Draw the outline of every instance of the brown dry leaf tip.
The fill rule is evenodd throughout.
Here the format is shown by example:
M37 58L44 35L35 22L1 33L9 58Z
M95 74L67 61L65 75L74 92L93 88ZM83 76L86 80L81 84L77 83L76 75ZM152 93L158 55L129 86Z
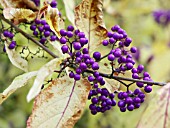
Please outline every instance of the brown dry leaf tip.
M29 22L33 21L36 17L36 13L35 13L31 10L27 9L13 8L6 8L3 10L3 14L6 19L12 20L20 22Z
M103 17L102 6L103 8L103 0L83 0L75 9L75 24L77 27L79 29L84 32L87 37L88 37L89 43L90 52L97 48L101 43L103 39L105 39L107 36L107 31L104 24Z
M64 77L54 80L51 85L42 91L41 92L36 98L34 102L34 105L33 110L31 115L27 121L27 128L41 128L39 127L48 128L72 128L81 116L85 106L89 91L90 91L91 87L90 83L86 80L85 79L75 82L72 78L71 80L68 76L64 76Z
M7 8L12 8L10 7L15 8L21 8L30 9L34 11L38 11L38 8L33 1L29 0L0 0L0 3L4 9Z

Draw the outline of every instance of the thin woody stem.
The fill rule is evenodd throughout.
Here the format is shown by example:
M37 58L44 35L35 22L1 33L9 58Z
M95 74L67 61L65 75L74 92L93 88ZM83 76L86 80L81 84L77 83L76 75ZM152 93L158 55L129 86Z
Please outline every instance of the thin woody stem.
M5 22L13 27L16 31L20 33L28 39L32 41L32 42L36 44L48 53L49 53L52 57L57 58L59 57L56 55L46 47L39 42L33 38L28 34L19 28L14 24L10 21L4 18L2 14L0 14L0 19L1 19Z

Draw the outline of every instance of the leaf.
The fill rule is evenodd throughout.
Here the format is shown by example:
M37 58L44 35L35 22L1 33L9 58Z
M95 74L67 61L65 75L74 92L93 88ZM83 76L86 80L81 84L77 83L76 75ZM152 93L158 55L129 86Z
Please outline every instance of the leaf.
M3 14L6 19L8 19L13 20L11 19L22 21L28 21L28 22L32 21L36 18L36 14L31 10L27 9L13 8L6 8L3 10Z
M138 123L137 127L135 128L170 128L170 83L169 83L157 91L156 95L152 98L143 114L143 115Z
M7 45L7 43L5 43L6 52L8 56L8 57L13 65L21 69L26 72L28 71L28 63L25 59L21 58L21 56L14 50L16 49L9 49Z
M103 4L103 0L83 0L75 9L75 24L77 27L79 29L84 32L86 36L87 36L89 41L88 46L90 52L91 52L101 44L102 40L106 38L107 34L107 31L104 24L103 19L103 14L102 10Z
M38 95L40 93L42 85L43 85L44 80L56 70L57 71L61 70L60 69L61 60L62 59L56 58L52 60L40 68L40 69L37 74L37 77L35 78L34 83L27 96L27 100L28 102Z
M73 128L74 125L81 116L86 103L88 94L91 87L90 83L86 80L85 79L78 81L75 82L74 80L69 78L67 75L63 77L55 80L49 87L45 89L37 96L35 100L32 114L27 121L27 128Z
M63 0L65 8L66 14L67 16L69 21L74 25L75 23L75 18L74 14L75 2L74 0L68 0L70 1L66 0Z
M55 33L59 39L61 36L59 32L61 28L62 30L64 27L64 23L63 19L59 16L59 10L56 8L52 8L49 4L48 7L46 11L45 12L45 17L48 24L49 24L52 31L55 32Z
M38 6L37 8L35 4L33 1L29 0L0 0L0 3L4 9L7 8L21 8L30 9L34 11L37 11L38 10Z
M16 77L7 89L4 90L3 93L0 93L0 104L2 104L2 102L6 100L10 95L18 89L26 85L27 81L33 77L37 75L37 71L32 71L34 72L29 72L22 75Z
M115 92L113 91L118 91L118 90L120 87L120 83L118 81L111 79L104 78L105 82L105 85L104 85L110 93Z

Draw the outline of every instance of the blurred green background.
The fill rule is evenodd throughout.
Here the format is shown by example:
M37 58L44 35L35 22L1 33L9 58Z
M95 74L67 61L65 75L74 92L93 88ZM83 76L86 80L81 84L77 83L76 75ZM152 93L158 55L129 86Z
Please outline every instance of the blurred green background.
M113 25L118 24L124 29L133 40L132 45L140 48L140 58L139 62L145 65L153 80L162 82L166 81L166 82L170 81L170 48L167 43L170 43L170 25L165 27L162 26L156 23L151 13L155 10L162 9L170 9L170 0L104 0L104 19L106 26L109 30ZM149 95L146 101L141 108L136 110L132 112L127 112L123 113L119 112L118 108L116 107L109 111L104 114L99 114L94 116L90 114L88 109L85 110L82 117L75 126L75 128L135 128L135 127L141 116L143 111L147 105L149 100L153 96ZM32 108L32 103L26 103L26 96L31 85L33 81L30 81L28 85L21 89L17 91L6 100L0 107L0 128L22 128L26 127L26 121L31 112ZM2 53L0 56L0 92L2 92L12 81L16 76L23 73L23 72L12 65L6 55ZM36 58L29 60L30 70L37 69L46 62L48 61L48 59L40 58ZM62 14L67 24L70 24L65 16L65 11L63 7L64 6L62 1L58 0L58 7ZM19 43L23 43L24 39L16 37ZM151 62L147 63L148 57L154 56ZM73 1L77 4L81 1L80 0ZM153 89L155 91L160 87L157 87ZM89 103L87 103L87 108L88 108Z

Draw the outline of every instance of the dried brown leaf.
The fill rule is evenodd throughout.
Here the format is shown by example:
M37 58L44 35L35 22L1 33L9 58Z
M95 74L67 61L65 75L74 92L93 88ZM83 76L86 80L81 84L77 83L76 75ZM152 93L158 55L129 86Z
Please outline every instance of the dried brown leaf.
M4 9L7 8L21 8L30 9L34 11L37 11L38 9L33 1L29 0L0 0L0 3Z
M140 120L136 128L170 128L170 83L169 83L157 91L156 95L151 99L146 109L143 113L143 115Z
M79 29L85 33L85 34L88 38L89 42L88 47L90 49L90 53L91 52L95 49L101 44L102 40L106 38L107 34L107 31L104 24L103 19L103 14L102 10L103 4L103 0L83 0L75 9L75 24L77 27Z
M3 14L6 19L8 19L12 20L12 19L20 21L28 21L28 22L32 21L36 18L36 14L31 10L27 9L11 8L6 8L3 10Z
M71 80L68 76L64 76L64 77L56 79L49 87L45 89L39 94L35 100L32 114L29 118L27 122L27 128L73 128L74 125L81 116L85 105L90 88L91 87L89 82L88 81L84 79L76 82L72 79Z

